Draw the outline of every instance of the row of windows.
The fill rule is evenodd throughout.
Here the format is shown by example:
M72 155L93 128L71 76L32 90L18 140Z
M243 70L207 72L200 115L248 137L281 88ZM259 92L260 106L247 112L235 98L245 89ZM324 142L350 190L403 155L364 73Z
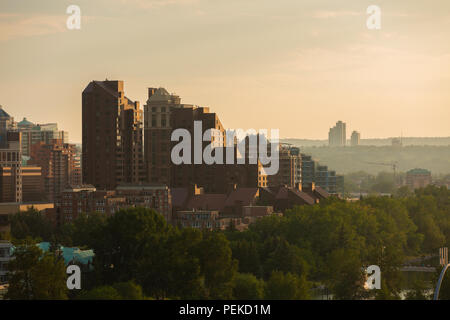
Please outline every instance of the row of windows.
M19 152L7 152L5 151L0 153L1 155L0 159L3 161L13 161L11 162L19 161L20 159Z

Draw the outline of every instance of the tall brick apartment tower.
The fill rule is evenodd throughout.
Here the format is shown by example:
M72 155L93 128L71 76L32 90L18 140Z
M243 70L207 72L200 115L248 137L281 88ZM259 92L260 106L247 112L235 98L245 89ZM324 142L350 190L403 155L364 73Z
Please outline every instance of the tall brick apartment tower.
M137 101L133 102L125 96L123 81L106 81L92 81L84 90L82 96L82 169L83 183L94 185L97 189L112 190L122 183L137 183L145 181L145 170L143 156L142 121L142 111Z
M22 186L22 164L21 141L21 136L20 132L8 131L4 136L6 143L6 148L4 147L0 148L0 202L22 202L23 198Z
M225 130L216 113L210 113L207 107L186 106L183 108L173 109L171 120L171 125L173 129L183 128L190 132L191 138L191 164L172 165L171 176L171 186L176 187L184 187L197 184L205 188L206 191L215 190L214 187L216 186L218 177L223 177L216 168L224 169L225 165L216 165L194 164L194 121L199 121L202 125L202 136L207 129L216 129L222 132L222 140L213 141L214 146L221 147L225 146L226 138ZM212 142L210 141L203 141L201 151L203 155L204 148ZM173 141L172 146L178 143ZM225 156L225 149L224 151L224 158Z
M171 147L171 134L172 130L171 123L171 114L174 109L183 107L180 97L176 95L169 94L167 90L163 88L148 88L148 99L144 109L145 118L144 133L144 147L147 175L147 181L153 183L162 183L170 186L171 157L170 159Z
M74 184L75 178L75 166L76 146L73 144L64 143L62 139L54 139L48 144L41 141L32 145L30 153L31 157L28 163L34 165L41 167L42 176L44 180L44 187L46 198L51 201L55 200L62 191L70 185Z
M144 147L148 178L148 182L153 182L162 183L172 187L185 186L190 182L191 184L196 182L197 170L194 170L195 165L184 165L176 166L172 164L171 157L171 151L173 146L177 142L171 142L171 137L172 131L178 128L184 128L188 130L193 138L194 121L201 121L203 132L210 128L215 128L224 132L224 129L217 115L209 112L209 108L204 108L189 104L181 104L181 100L179 96L171 94L164 88L149 88L147 104L144 106L145 120L145 132ZM203 147L209 144L209 142L204 142Z

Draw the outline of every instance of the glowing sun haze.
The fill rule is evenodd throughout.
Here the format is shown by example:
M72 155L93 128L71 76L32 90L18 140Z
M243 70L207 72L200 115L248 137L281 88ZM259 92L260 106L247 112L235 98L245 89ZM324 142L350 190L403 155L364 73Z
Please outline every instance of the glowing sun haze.
M126 96L145 105L147 87L162 87L181 96L182 102L211 107L211 112L217 112L225 128L279 128L281 137L327 139L328 129L338 120L347 122L347 131L359 130L363 138L403 136L450 136L450 0L379 0L375 2L362 0L137 0L81 0L73 1L53 0L31 1L4 0L0 4L0 104L19 121L24 117L36 123L57 122L60 128L68 131L72 142L81 142L81 92L90 80L124 80ZM66 8L72 4L79 5L82 15L81 30L68 30ZM373 4L381 7L381 30L368 30L366 8Z

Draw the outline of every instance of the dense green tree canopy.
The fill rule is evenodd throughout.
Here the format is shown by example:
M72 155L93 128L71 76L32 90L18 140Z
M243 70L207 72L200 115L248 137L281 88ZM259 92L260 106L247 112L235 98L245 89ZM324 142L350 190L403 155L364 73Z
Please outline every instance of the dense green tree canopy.
M275 215L263 218L250 225L248 230L240 232L231 228L225 231L211 231L187 228L181 229L168 225L162 215L152 210L137 208L122 210L110 217L99 214L81 215L71 223L57 227L51 225L43 216L33 210L12 217L11 234L14 239L23 239L28 235L52 242L52 247L61 244L94 249L94 271L83 274L84 299L104 296L113 299L137 299L148 297L159 299L226 299L235 298L304 299L311 298L311 287L325 286L336 299L359 299L363 298L398 299L405 283L401 267L407 258L438 253L437 248L450 245L450 193L449 189L430 186L412 193L403 193L393 197L368 197L356 202L350 202L334 198L313 206L298 206L286 211L283 216ZM59 284L65 284L63 265L51 254L44 255L31 245L25 250L18 246L17 257L11 268L17 271L12 279L13 284L10 297L66 297ZM364 290L365 268L374 264L380 266L382 273L382 289L369 292ZM420 298L424 295L423 283L416 282L407 298ZM44 293L31 288L37 283L46 282L50 278L58 287L45 289L47 284L43 283ZM44 268L54 271L54 275L37 276L37 270ZM442 298L446 298L446 281L442 290Z
M41 249L32 241L28 241L17 246L16 247L13 255L14 259L9 262L8 268L11 273L8 292L5 298L15 300L54 300L67 299L66 270L63 259L51 253L43 253Z

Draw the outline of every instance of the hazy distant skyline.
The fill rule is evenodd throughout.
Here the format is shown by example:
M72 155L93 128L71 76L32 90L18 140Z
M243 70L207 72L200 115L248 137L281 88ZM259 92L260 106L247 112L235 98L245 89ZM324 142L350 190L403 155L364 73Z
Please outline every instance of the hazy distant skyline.
M362 139L401 136L450 136L450 2L446 0L425 1L421 0L341 0L226 0L45 0L39 1L5 0L0 3L0 105L19 122L24 117L36 123L57 122L60 129L68 131L71 142L81 142L81 92L91 80L124 80L126 96L144 106L148 87L162 87L179 95L184 103L206 106L218 114L225 128L280 128L280 138L327 139L328 131L339 119L347 123L347 139L353 130L360 131ZM66 27L66 8L72 4L80 6L82 14L81 30L70 31ZM373 3L381 7L382 28L375 31L366 29L367 7Z

